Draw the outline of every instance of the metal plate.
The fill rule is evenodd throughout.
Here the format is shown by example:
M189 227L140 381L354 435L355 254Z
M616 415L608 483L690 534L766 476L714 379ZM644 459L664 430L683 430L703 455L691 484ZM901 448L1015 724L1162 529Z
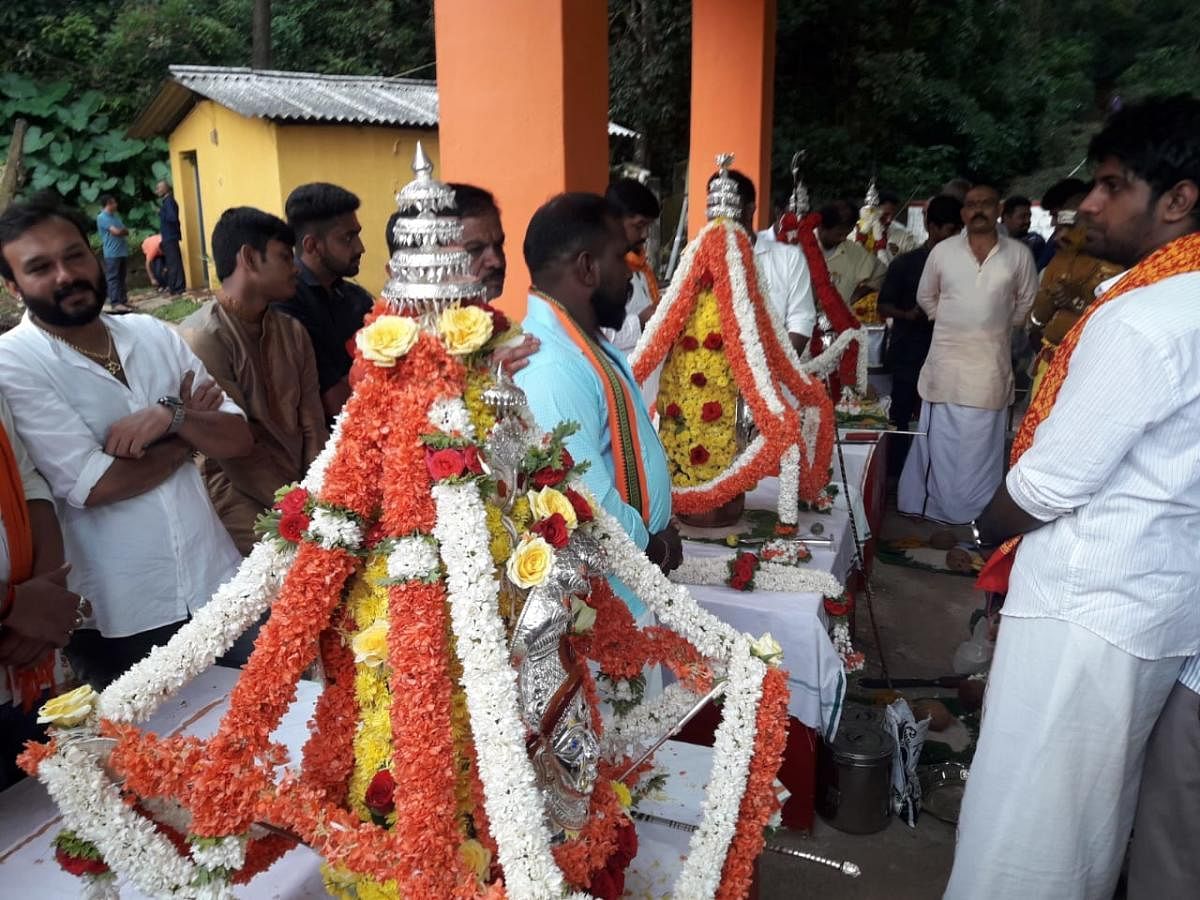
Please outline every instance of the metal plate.
M918 771L922 790L922 809L938 819L951 824L957 824L969 769L961 763L948 762L935 765L920 767Z

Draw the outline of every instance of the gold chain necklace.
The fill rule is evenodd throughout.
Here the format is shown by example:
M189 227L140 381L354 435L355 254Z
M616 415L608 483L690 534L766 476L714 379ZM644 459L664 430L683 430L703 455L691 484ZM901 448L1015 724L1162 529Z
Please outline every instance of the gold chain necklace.
M40 324L36 323L43 333L83 355L102 367L114 377L123 379L123 367L119 357L115 352L115 347L111 333L105 326L104 330L107 340L107 347L104 353L100 354L84 349L73 342L44 328Z

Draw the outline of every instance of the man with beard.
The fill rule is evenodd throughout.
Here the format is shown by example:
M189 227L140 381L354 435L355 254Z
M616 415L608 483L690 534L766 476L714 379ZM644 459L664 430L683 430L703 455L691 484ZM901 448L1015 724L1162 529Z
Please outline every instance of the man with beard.
M1096 299L1060 346L1014 441L1011 469L977 524L983 542L1016 538L992 556L979 579L983 588L1007 591L979 741L964 799L948 898L1112 898L1137 808L1128 897L1137 899L1194 897L1200 880L1200 667L1193 658L1200 649L1200 475L1195 449L1200 412L1200 100L1180 96L1128 105L1114 115L1088 147L1096 182L1079 209L1088 219L1087 252L1132 267L1098 286Z
M968 191L962 214L965 232L934 246L922 271L916 303L934 326L931 345L917 383L922 405L918 430L927 436L914 440L897 488L899 512L949 524L966 524L980 514L1003 477L1003 458L1007 408L1015 399L1011 356L1011 330L1022 325L1038 289L1033 256L1023 244L998 234L999 194L994 187L978 183Z
M101 316L106 290L98 261L89 248L86 223L56 198L45 197L11 205L0 217L0 270L10 291L22 299L28 311L17 327L0 338L0 390L9 402L18 433L50 487L60 514L72 589L92 601L95 617L74 635L65 652L79 677L100 689L170 636L231 575L241 558L212 507L192 458L194 451L218 460L250 453L254 440L239 409L215 386L200 361L170 327L149 316Z
M858 219L858 212L848 200L839 200L825 206L819 211L820 221L815 231L823 252L831 281L847 304L851 304L867 294L880 289L886 270L884 263L851 237Z
M645 324L653 313L659 299L659 288L653 270L646 258L646 246L651 226L659 217L661 210L658 200L650 189L636 179L624 178L611 183L606 190L605 197L619 212L627 243L626 259L632 274L632 289L622 328L605 330L606 338L623 352L629 354L635 347Z
M604 338L601 328L619 328L624 319L632 278L624 257L628 245L617 210L600 196L583 192L557 195L535 212L524 239L524 256L533 281L523 328L541 340L541 348L516 378L540 427L547 431L566 420L576 422L580 429L565 442L574 459L591 463L583 479L600 504L617 519L648 558L669 572L682 562L681 538L671 522L671 485L665 452L623 353ZM653 617L637 597L618 582L613 585L641 623Z
M223 212L212 233L212 255L221 285L217 297L183 321L180 331L224 391L244 411L254 438L254 452L236 459L205 459L204 475L213 504L241 553L248 554L256 541L254 525L259 515L273 504L276 489L301 479L328 439L312 344L299 321L268 304L290 298L295 292L297 274L293 259L294 232L279 218L254 208L240 207Z
M299 278L294 298L279 304L280 309L298 319L308 332L315 354L323 406L330 420L338 413L350 395L349 376L352 360L346 344L361 327L374 302L372 295L358 285L344 280L358 274L364 249L360 236L361 228L356 213L361 201L353 193L330 183L309 183L296 188L286 199L285 209L288 225L295 231Z

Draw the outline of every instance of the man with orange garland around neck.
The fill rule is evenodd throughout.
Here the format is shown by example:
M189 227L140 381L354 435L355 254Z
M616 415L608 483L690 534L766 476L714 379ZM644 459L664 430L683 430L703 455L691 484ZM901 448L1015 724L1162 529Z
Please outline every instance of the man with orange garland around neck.
M624 320L632 276L624 257L628 244L616 210L602 196L571 192L554 197L535 212L525 236L524 253L533 281L523 330L539 339L542 346L516 378L540 427L547 430L560 422L575 422L580 429L565 442L573 458L591 463L583 479L602 507L614 516L653 562L670 572L682 562L681 538L671 520L671 484L666 455L624 355L603 337L601 328L619 328ZM640 621L653 615L633 593L615 580L613 586Z

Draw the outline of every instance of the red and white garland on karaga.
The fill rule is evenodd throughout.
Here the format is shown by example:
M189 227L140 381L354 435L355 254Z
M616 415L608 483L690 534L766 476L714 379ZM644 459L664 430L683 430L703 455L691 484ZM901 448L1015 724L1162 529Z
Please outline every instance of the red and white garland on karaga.
M788 689L775 647L739 633L699 607L685 586L672 583L642 554L614 519L590 501L566 452L531 427L521 479L507 486L490 474L487 427L480 429L468 390L469 372L487 371L487 355L469 355L453 330L425 331L379 304L359 337L356 363L362 375L326 447L304 480L276 503L275 533L259 542L235 575L177 634L98 695L84 688L43 708L51 740L28 748L21 763L48 788L70 830L59 849L95 896L113 896L118 877L150 896L223 898L303 840L327 861L327 870L365 880L375 896L419 898L553 898L619 894L607 867L632 855L621 838L632 832L623 799L647 766L617 782L635 754L721 681L725 700L703 812L673 892L678 898L745 897L767 822L779 806L773 786L786 739ZM604 547L609 569L648 604L661 626L641 630L601 578L576 597L595 617L570 640L575 651L612 678L633 679L646 664L666 664L679 682L621 717L602 721L591 676L584 681L603 754L586 827L553 846L521 718L516 671L510 661L501 595L538 588L583 539ZM137 727L181 687L204 670L270 607L271 612L213 738L156 737ZM365 728L355 687L366 666L385 666L392 742L382 762L386 787L368 816L348 790L356 764L356 737ZM759 302L756 316L740 284L727 288L730 333L748 337L755 402L771 435L789 426L792 446L804 426L775 390L758 333L774 334ZM318 659L326 677L299 766L271 736L295 698L298 679ZM529 518L499 565L489 503L509 490L529 490ZM379 619L367 629L352 622L348 598L369 571L381 568ZM828 450L827 400L806 438L812 471L824 474ZM708 232L731 255L747 250L723 225ZM788 366L781 379L807 398L814 385ZM490 337L490 327L477 315L464 332ZM455 722L454 693L465 694L466 721ZM464 785L472 824L467 832L461 815ZM767 438L751 457L760 466Z
M672 495L674 511L685 514L700 513L720 507L767 476L780 474L778 513L781 528L795 530L800 499L813 500L826 483L832 453L834 421L833 407L824 386L800 364L758 274L747 232L729 219L720 218L708 223L684 251L677 274L649 322L630 360L636 379L643 381L658 367L677 344L702 294L713 294L717 302L724 347L733 377L751 412L758 434L735 458L731 466L714 479L701 485L674 488Z
M843 386L851 388L860 395L866 392L868 381L868 332L845 302L830 278L828 267L814 230L820 223L820 213L811 213L800 218L788 211L779 222L776 231L779 241L800 246L808 266L818 311L828 320L828 333L821 327L820 316L811 339L812 358L802 364L802 370L823 381L828 380L834 402L841 399Z

